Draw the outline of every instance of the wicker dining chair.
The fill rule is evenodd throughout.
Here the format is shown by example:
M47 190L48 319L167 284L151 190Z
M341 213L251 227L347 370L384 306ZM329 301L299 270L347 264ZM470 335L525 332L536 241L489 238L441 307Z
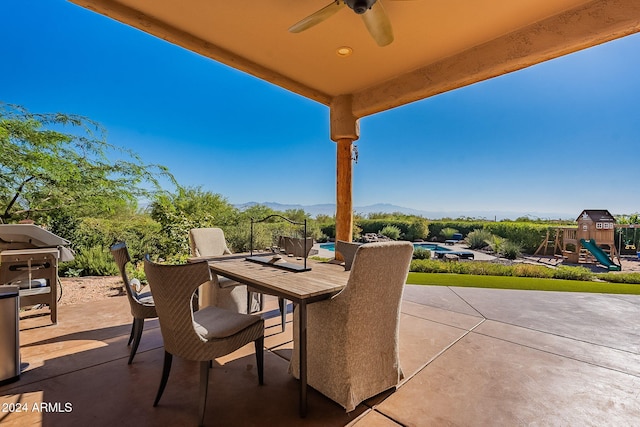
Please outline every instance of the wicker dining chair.
M133 318L133 323L127 346L132 344L128 364L131 364L137 351L141 338L144 326L145 319L151 319L157 317L154 300L151 292L139 293L133 289L126 272L126 266L131 260L126 243L120 242L111 246L110 250L119 269Z
M214 275L212 282L209 286L204 288L203 293L205 294L204 299L209 299L215 305L225 308L233 309L232 306L238 307L237 311L243 313L250 313L254 311L253 308L256 307L261 311L263 310L263 301L262 292L256 289L242 285L230 279ZM189 239L191 255L197 257L219 256L232 254L227 245L223 230L216 227L210 228L194 228L189 231ZM278 301L280 313L282 331L285 331L286 317L286 301L279 296ZM241 297L246 299L246 311L240 308ZM254 296L258 297L258 303L254 305L255 301Z
M297 238L285 236L279 236L278 238L279 246L283 249L286 254L301 258L307 258L313 246L314 241L312 237L302 238Z
M201 305L212 305L243 313L250 313L251 311L253 298L248 290L247 286L236 281L217 275L212 275L211 281L200 288L200 299ZM204 257L230 255L231 253L227 245L224 235L223 230L219 228L195 228L190 230L188 235L191 257Z
M144 267L148 282L154 295L164 346L164 363L160 385L153 406L157 406L165 388L171 368L173 356L177 356L188 360L200 362L199 426L203 424L206 404L210 369L213 359L229 354L253 341L255 346L258 383L263 385L263 368L264 322L262 318L256 315L244 314L214 306L208 306L194 312L191 301L198 287L212 278L206 261L180 265L164 265L151 262L147 256L144 263Z
M400 308L402 295L413 253L413 245L409 242L382 242L361 245L357 250L346 287L339 293L330 299L307 305L307 373L308 385L341 405L350 413L360 402L396 386L402 378L398 351ZM289 369L295 377L299 377L299 351L293 351ZM299 348L299 316L297 308L294 313L294 348Z

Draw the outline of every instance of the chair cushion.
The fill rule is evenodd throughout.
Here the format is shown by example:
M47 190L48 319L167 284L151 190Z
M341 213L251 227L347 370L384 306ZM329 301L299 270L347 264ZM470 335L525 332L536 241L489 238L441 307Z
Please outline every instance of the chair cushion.
M194 327L197 333L206 340L226 338L239 332L255 323L260 322L262 319L258 316L243 314L213 306L208 306L194 313Z
M142 293L136 294L136 298L140 304L144 305L149 306L154 306L154 300L152 295L151 292L146 292Z

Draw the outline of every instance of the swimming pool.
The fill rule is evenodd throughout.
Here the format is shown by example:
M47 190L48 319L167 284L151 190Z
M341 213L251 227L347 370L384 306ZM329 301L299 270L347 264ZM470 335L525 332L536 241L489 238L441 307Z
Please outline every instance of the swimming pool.
M414 243L414 248L421 248L430 250L435 251L450 251L451 249L443 247L437 244L431 243ZM335 243L324 243L320 244L320 248L331 251L335 251Z

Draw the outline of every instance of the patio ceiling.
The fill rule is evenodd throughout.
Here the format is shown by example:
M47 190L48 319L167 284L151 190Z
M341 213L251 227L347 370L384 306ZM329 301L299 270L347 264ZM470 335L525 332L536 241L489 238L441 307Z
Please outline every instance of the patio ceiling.
M265 0L252 2L197 0L70 0L75 3L269 82L330 107L331 140L336 141L336 239L351 241L353 226L352 170L352 143L359 138L359 119L363 117L507 73L640 31L640 3L636 0L379 0L373 10L383 5L393 29L394 41L382 48L373 40L359 16L348 7L343 7L326 20L296 35L288 31L289 27L333 2L329 0ZM348 47L353 53L343 58L336 53L339 47Z
M288 33L288 27L329 4L331 0L266 0L250 2L198 0L70 0L80 5L316 101L330 106L338 96L349 96L353 117L359 118L493 77L640 31L640 3L636 0L421 0L405 1L381 0L392 24L395 40L388 46L380 47L372 39L359 16L346 6L325 21L299 34ZM349 46L354 52L348 57L337 56L336 49Z

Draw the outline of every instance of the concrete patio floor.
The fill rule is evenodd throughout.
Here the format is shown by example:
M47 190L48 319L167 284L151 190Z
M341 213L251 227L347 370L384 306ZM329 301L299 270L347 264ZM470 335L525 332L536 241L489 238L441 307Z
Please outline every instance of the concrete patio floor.
M265 338L265 385L258 386L252 344L216 362L210 378L210 390L205 424L221 426L437 426L441 425L474 426L558 425L565 426L631 426L640 423L640 296L433 287L407 285L404 294L400 327L400 359L406 378L396 390L368 400L350 414L312 389L309 394L308 418L298 418L298 383L286 372L292 349L290 313L286 332L280 333L275 299L268 299ZM184 426L197 425L198 363L175 359L167 387L158 408L152 407L162 368L163 348L157 320L147 321L140 347L132 366L127 364L131 320L126 297L115 297L95 303L60 307L58 325L50 325L48 316L22 318L20 335L23 372L18 382L0 387L0 424L8 426L42 425L47 426ZM50 404L47 412L36 411L41 403Z

